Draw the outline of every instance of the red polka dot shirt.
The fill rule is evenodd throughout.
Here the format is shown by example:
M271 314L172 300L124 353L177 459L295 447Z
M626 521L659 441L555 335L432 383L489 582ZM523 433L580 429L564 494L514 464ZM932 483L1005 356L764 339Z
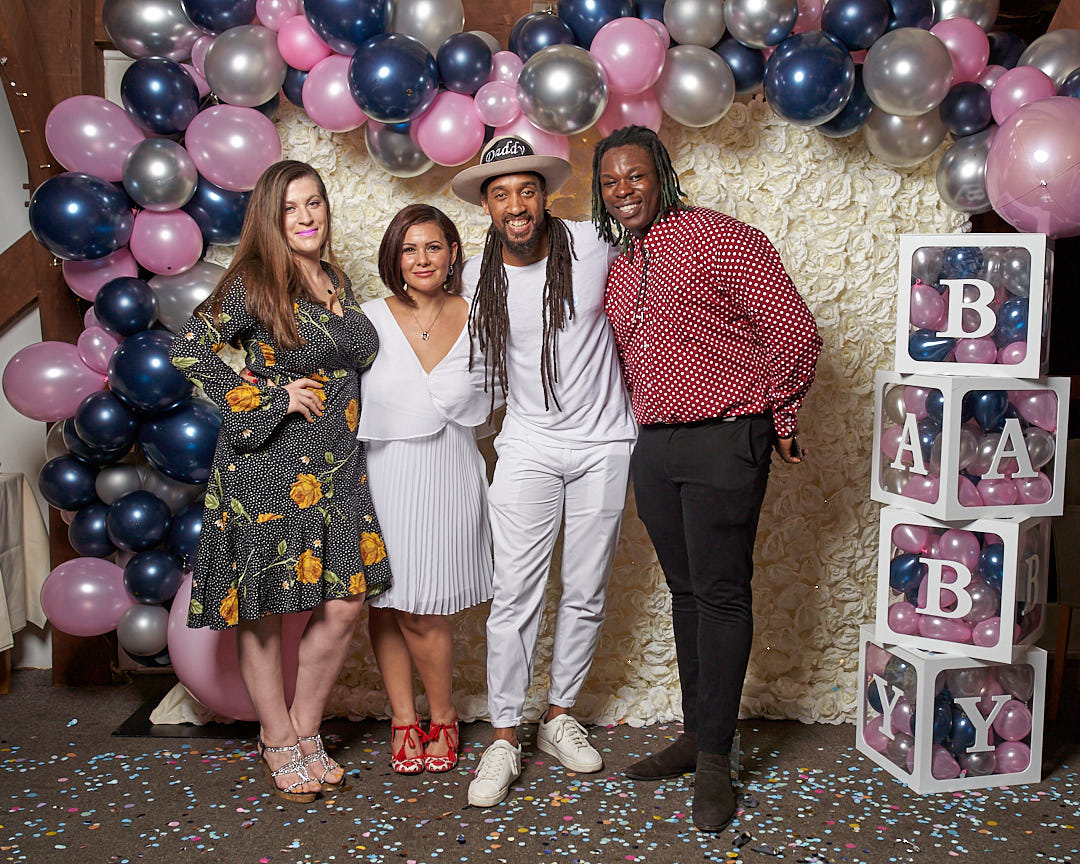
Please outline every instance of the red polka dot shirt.
M636 420L641 424L669 424L771 412L778 437L790 437L796 431L798 409L814 378L815 364L822 344L812 315L786 273L774 247L760 231L733 218L705 208L672 212L649 230L644 240L633 237L629 249L611 266L604 305L614 331Z

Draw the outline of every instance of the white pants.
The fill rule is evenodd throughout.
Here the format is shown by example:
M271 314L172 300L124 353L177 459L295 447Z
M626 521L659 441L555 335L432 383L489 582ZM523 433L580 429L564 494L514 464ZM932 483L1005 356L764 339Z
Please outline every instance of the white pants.
M604 617L605 592L613 562L626 498L631 442L605 443L582 449L567 449L510 439L496 441L498 459L489 495L489 503L494 549L494 596L487 624L487 675L489 711L493 727L514 727L521 723L526 695L530 684L547 579L554 547L565 510L562 585L550 671L548 704L571 708L590 667Z

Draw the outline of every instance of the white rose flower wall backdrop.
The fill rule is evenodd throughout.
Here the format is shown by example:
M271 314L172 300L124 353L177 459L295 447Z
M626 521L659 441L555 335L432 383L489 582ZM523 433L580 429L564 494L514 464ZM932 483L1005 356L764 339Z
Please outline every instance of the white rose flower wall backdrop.
M385 223L401 207L418 200L435 202L459 224L469 253L480 251L487 217L449 194L449 180L492 133L525 136L537 151L571 159L576 176L552 204L559 215L587 219L592 144L630 122L661 130L692 203L717 208L759 227L771 238L816 317L826 346L803 418L812 460L797 471L775 468L762 518L757 554L755 648L743 700L749 714L832 722L855 718L860 624L874 615L877 507L868 501L875 370L891 365L899 235L966 231L970 214L994 209L1016 227L1057 237L1080 233L1080 196L1075 195L1080 130L1080 31L1056 30L1026 46L1012 34L991 32L998 0L881 0L684 0L560 0L556 14L530 13L516 22L506 49L483 31L467 32L461 0L105 0L104 24L115 46L135 59L122 80L123 109L94 95L68 98L50 113L46 142L67 172L48 179L32 196L30 218L35 236L60 260L70 289L92 304L78 345L47 341L20 351L4 371L3 390L17 411L54 425L39 488L70 520L70 540L80 556L50 573L42 599L53 626L79 636L118 630L121 646L147 664L173 663L182 682L212 713L252 717L238 674L231 635L186 629L183 596L207 503L219 519L228 506L202 494L221 417L165 360L169 341L220 276L239 234L249 191L264 168L283 156L313 163L328 183L335 219L337 254L362 295L380 294L375 256ZM589 720L643 723L679 716L678 685L664 580L631 499L609 595L608 616L582 707ZM348 715L385 714L385 701L365 633L359 632L329 709ZM457 686L463 718L484 711L484 608L463 614L457 624ZM544 628L532 708L538 714L553 632ZM177 716L206 715L189 703Z

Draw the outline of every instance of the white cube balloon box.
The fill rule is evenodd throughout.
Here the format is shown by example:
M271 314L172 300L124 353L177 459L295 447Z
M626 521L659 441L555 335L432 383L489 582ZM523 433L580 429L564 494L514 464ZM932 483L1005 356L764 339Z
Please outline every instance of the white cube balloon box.
M957 656L887 645L873 639L873 627L863 626L860 632L860 684L855 745L859 751L920 794L1040 782L1046 666L1046 652L1039 648L1027 648L1008 664L997 664Z
M1038 378L1046 369L1052 253L1043 234L951 234L943 235L903 235L900 239L895 368L901 372L1024 378Z
M1000 378L911 375L878 371L875 380L875 415L871 499L910 509L947 521L981 518L1022 518L1062 514L1065 471L1065 438L1068 426L1069 378L1046 378L1034 381Z
M1011 662L1017 651L1035 643L1044 630L1050 536L1050 518L1037 516L1026 520L980 520L946 523L909 510L886 506L881 512L875 636L881 642L1001 662Z

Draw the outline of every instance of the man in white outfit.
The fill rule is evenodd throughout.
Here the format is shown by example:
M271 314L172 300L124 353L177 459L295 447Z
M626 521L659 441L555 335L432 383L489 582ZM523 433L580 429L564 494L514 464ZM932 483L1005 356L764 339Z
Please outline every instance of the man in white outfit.
M476 364L484 363L487 385L506 394L507 414L495 446L499 457L489 495L494 551L494 597L487 625L488 702L495 740L484 752L469 788L469 804L489 807L503 800L521 771L521 749L516 734L530 683L546 584L555 540L562 525L564 534L562 585L550 671L548 708L538 728L537 747L576 772L597 772L604 764L582 726L569 714L591 664L604 616L605 589L611 570L625 502L629 464L636 428L620 371L612 331L603 310L608 267L619 251L598 239L593 224L565 222L546 212L546 196L564 183L572 171L566 160L536 154L522 138L502 137L486 146L479 164L458 173L451 188L462 199L482 206L492 220L483 255L465 263L465 291L474 297L470 325Z

